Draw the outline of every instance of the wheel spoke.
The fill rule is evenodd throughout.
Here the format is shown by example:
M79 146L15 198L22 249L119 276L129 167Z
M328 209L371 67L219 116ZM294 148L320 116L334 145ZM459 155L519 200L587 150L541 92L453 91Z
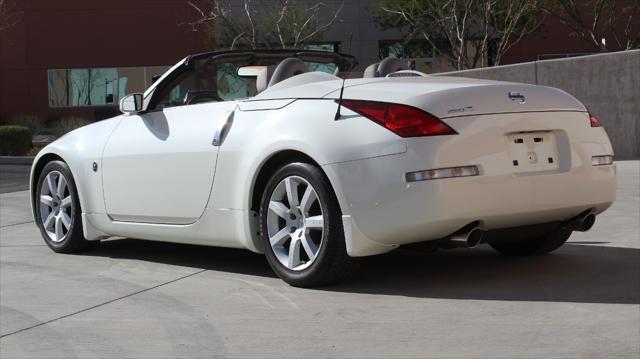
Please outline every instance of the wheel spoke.
M316 255L318 251L318 248L309 235L310 234L304 234L303 238L302 239L302 244L305 251L310 260L312 260Z
M49 192L52 196L56 194L57 192L57 188L55 183L55 179L53 177L53 173L49 173L46 178L46 180Z
M45 205L51 208L52 206L53 208L53 199L51 196L47 195L41 195L40 202Z
M59 240L64 237L63 229L63 225L62 220L60 217L56 217L55 220L55 231L56 239Z
M298 193L297 191L299 183L295 181L290 177L289 177L285 179L285 185L289 206L289 208L293 210L295 208L299 205Z
M295 271L301 271L311 266L318 257L319 251L323 244L323 233L325 221L322 209L322 203L316 191L309 181L300 175L290 175L284 177L271 192L267 207L261 215L266 215L266 236L269 242L267 246L271 249L282 266Z
M324 227L324 219L323 215L316 215L318 216L307 217L305 220L305 226L306 228L317 229L323 229Z
M64 193L67 186L66 180L64 176L63 175L59 175L58 178L57 190L57 194L59 198L63 198L64 197Z
M271 237L269 239L272 246L282 246L290 236L289 229L285 227L281 229L281 230Z
M303 196L300 202L300 207L303 213L307 216L309 209L313 203L317 200L317 196L315 192L311 186L307 186L307 187Z
M61 221L67 231L69 230L71 223L71 218L64 212L62 212L60 216Z
M269 210L273 212L283 219L288 219L289 210L283 203L271 200L269 204Z
M61 207L65 208L71 205L72 203L72 197L70 196L68 196L62 200L61 203Z
M292 236L292 239L290 244L288 260L288 268L292 269L299 265L301 262L300 257L300 253L301 241L299 237Z
M53 212L50 212L49 214L43 223L43 227L46 229L50 229L49 228L52 224L53 223L55 218L56 218Z

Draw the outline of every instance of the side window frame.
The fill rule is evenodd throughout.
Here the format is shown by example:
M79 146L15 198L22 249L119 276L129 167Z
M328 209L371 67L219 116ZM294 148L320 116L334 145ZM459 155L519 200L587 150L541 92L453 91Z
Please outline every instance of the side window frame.
M173 83L174 80L178 78L185 73L191 70L191 67L183 64L177 68L159 83L158 84L149 95L150 97L147 107L146 112L154 112L161 111L165 108L157 108L158 102L160 97L167 88L169 86ZM174 106L172 107L187 106L185 105L180 105L178 106Z

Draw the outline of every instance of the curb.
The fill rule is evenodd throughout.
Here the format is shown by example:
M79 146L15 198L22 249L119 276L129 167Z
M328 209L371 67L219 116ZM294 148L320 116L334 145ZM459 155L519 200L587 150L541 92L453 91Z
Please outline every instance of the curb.
M34 158L33 156L0 156L0 165L32 165Z

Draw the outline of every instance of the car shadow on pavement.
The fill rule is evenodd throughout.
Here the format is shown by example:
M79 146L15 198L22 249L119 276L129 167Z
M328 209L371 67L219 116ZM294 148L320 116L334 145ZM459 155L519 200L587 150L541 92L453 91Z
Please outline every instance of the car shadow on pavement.
M421 253L401 249L388 254L366 258L357 274L349 280L341 284L317 289L318 290L425 298L480 300L571 302L595 303L640 304L640 249L602 246L600 242L581 242L577 244L568 243L554 253L536 257L511 257L501 256L486 246L474 249L443 250L433 253ZM186 245L125 239L105 242L91 255L132 259L256 276L275 277L263 256L244 250Z
M267 277L276 277L268 265L264 256L244 249L224 248L142 240L128 239L116 239L101 242L98 248L89 252L81 253L84 255L137 260L209 270Z

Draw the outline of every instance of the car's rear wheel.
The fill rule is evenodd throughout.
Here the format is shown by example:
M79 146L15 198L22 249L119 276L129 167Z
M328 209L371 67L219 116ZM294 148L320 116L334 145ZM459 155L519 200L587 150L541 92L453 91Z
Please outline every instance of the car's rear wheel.
M267 261L278 276L291 285L305 287L324 285L338 282L353 274L360 260L347 256L340 209L330 184L322 172L315 166L304 163L291 163L278 170L267 183L262 197L260 209L260 227Z
M559 228L543 236L518 240L518 239L494 242L490 242L491 247L502 254L512 256L523 256L542 255L554 251L563 245L569 238L572 233L572 231Z
M94 248L99 243L95 241L88 241L84 238L81 217L81 210L77 191L73 177L66 163L59 161L52 161L45 165L38 179L34 206L36 213L36 222L47 245L57 253L74 253Z

